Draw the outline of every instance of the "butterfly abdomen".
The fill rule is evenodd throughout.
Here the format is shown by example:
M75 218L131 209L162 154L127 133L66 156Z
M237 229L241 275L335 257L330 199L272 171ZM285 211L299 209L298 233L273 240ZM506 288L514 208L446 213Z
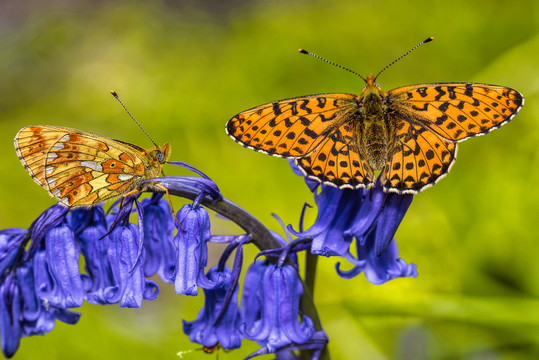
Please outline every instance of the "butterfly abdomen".
M362 143L362 147L367 158L369 164L373 170L381 170L387 161L388 147L388 133L387 128L383 121L370 119L366 119L363 124L362 129L362 133L360 139L363 139Z
M389 133L389 124L384 121L384 109L382 103L382 99L377 89L364 92L363 105L363 110L364 116L359 125L359 131L357 139L361 139L360 147L365 155L370 166L374 170L381 170L387 162L388 155Z

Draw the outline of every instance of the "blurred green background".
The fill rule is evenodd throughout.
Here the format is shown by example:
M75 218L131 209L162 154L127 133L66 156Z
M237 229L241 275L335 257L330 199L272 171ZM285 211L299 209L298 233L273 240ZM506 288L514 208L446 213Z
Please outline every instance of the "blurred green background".
M303 203L313 201L301 178L293 175L285 161L246 150L227 137L223 126L234 114L256 105L282 98L324 92L360 92L364 84L360 79L312 58L298 55L300 46L366 75L376 72L429 35L436 39L384 73L378 80L384 90L419 83L451 81L473 81L505 85L521 91L527 103L514 121L489 135L463 143L450 176L416 197L397 234L401 258L418 265L419 278L395 280L381 286L370 285L362 276L346 281L335 275L333 259L321 259L315 297L329 339L332 359L539 359L539 241L538 237L539 183L539 62L538 3L534 1L350 1L89 1L0 1L0 227L25 227L53 201L44 190L35 185L17 159L11 140L21 127L32 124L48 124L74 127L148 147L152 145L108 92L116 89L130 110L158 143L172 142L172 160L183 160L207 173L219 185L224 195L256 216L275 231L280 229L270 213L278 213L286 223L297 224ZM176 352L199 348L181 332L181 319L194 319L204 299L176 296L171 286L162 286L160 298L136 310L84 305L80 323L74 327L60 323L50 334L23 339L15 359L176 359ZM246 342L242 350L220 354L220 359L239 359L258 347ZM213 224L213 233L239 233L238 229L218 218ZM198 351L183 355L183 359L216 358ZM188 173L170 166L165 169L167 175L183 175ZM210 266L215 263L221 248L214 247Z

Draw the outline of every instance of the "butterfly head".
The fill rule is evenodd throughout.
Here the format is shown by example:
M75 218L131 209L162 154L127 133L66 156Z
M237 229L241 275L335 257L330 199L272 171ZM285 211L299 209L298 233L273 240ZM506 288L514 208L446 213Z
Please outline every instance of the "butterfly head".
M161 164L163 164L167 161L170 154L171 147L169 143L165 143L162 147L157 146L157 147L153 149L148 152L148 156L152 158Z
M380 92L381 92L381 88L379 84L376 83L376 78L371 74L370 76L369 74L365 80L366 84L363 89L363 91L367 90L368 89L374 89L379 91Z
M380 86L375 82L375 77L372 75L370 75L365 79L366 83L360 96L365 107L365 114L376 114L381 110L382 106L382 99L385 95L382 91Z

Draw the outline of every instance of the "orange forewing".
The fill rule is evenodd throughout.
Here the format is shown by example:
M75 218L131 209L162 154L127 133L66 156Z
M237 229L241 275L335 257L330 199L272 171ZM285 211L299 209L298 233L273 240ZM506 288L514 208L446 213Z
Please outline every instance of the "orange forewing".
M227 123L226 130L230 137L245 147L257 151L281 157L292 158L306 156L317 148L329 134L333 132L342 124L348 121L350 114L356 111L358 95L349 94L321 94L310 96L281 100L256 107L238 114Z

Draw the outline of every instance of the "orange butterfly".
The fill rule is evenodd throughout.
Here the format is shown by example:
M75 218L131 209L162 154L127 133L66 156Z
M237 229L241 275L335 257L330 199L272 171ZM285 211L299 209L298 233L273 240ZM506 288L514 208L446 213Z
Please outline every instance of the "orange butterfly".
M109 199L144 190L139 186L142 181L158 176L162 171L161 165L165 163L170 153L170 144L166 143L163 147L145 149L129 143L74 129L54 126L29 126L21 129L17 134L14 140L16 152L21 162L34 181L45 189L62 204L69 207L84 206L91 206Z
M415 194L433 185L448 173L456 157L457 143L471 137L485 134L509 122L518 112L524 104L524 98L519 92L507 87L476 83L438 83L407 86L383 92L375 79L386 69L419 46L434 39L430 38L416 46L380 71L377 76L370 75L365 79L366 85L360 95L340 93L312 95L286 99L258 106L237 114L226 125L227 134L237 142L247 148L274 156L292 158L308 178L341 188L370 188L375 182L375 171L381 170L380 178L385 191L403 194ZM319 57L301 49L300 52Z

